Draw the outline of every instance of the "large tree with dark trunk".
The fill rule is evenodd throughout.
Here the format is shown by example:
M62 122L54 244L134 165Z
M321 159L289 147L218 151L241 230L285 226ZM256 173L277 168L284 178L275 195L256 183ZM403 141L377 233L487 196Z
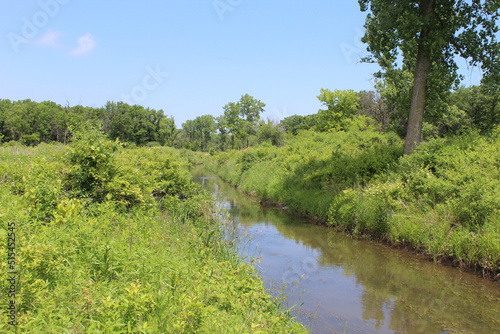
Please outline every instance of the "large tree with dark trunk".
M480 66L483 71L484 77L490 80L498 80L500 48L496 38L498 30L497 22L500 12L500 1L494 0L358 0L361 10L368 12L365 25L366 31L362 41L368 44L368 50L371 54L365 61L377 61L383 70L395 68L399 66L410 70L413 75L413 90L406 134L405 154L410 154L421 141L423 119L427 98L431 89L433 94L445 93L462 79L457 72L456 56L461 56L472 66Z

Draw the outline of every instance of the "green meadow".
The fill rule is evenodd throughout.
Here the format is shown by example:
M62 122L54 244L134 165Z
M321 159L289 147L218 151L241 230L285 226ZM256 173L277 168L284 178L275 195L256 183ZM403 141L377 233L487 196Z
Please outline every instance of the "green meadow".
M308 332L289 315L282 300L267 295L262 281L253 267L242 263L224 236L225 225L218 220L222 213L214 206L211 196L194 184L188 171L191 163L174 149L165 147L126 149L117 141L109 141L98 131L88 128L75 132L73 143L69 146L41 144L33 148L12 144L0 148L0 201L2 209L0 216L0 298L2 305L13 305L15 314L3 309L0 332L37 333L289 333Z

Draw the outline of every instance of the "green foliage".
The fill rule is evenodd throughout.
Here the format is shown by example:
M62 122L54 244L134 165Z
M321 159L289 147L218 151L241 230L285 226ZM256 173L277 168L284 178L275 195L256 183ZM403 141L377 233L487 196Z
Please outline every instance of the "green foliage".
M357 93L359 100L359 106L356 115L364 115L369 117L375 120L381 129L386 129L389 125L390 118L392 110L389 109L388 104L385 99L378 92L372 91L361 91Z
M162 110L155 110L136 105L132 106L122 102L108 102L103 108L96 108L84 107L80 105L72 107L68 106L64 107L51 101L35 102L28 99L20 101L0 100L0 138L2 142L14 140L33 146L43 142L47 143L55 141L65 143L70 139L70 127L85 121L103 129L107 136L113 140L119 137L121 141L143 146L149 142L159 142L163 145L172 146L178 133L173 118L169 118L164 115Z
M89 125L84 124L78 129L72 130L73 134L73 144L68 148L67 160L70 167L67 173L67 187L79 198L85 199L87 198L97 202L101 202L113 195L108 187L117 175L117 168L114 159L114 153L121 147L121 143L117 140L113 142L106 139L101 131Z
M195 150L208 151L208 146L211 141L216 129L216 125L214 117L210 115L197 116L194 120L188 120L182 124L182 130L186 138L190 143L185 143L185 148L187 144L189 149Z
M158 111L137 105L131 106L122 102L108 102L104 108L103 116L104 118L103 125L103 129L110 139L114 140L118 138L122 141L135 143L137 145L144 145L148 142L159 141L161 140L165 142L171 139L172 135L172 127L171 122L161 122L161 120L166 118L161 110ZM160 125L162 131L160 139Z
M15 222L17 275L16 303L19 332L138 333L211 333L224 331L228 333L243 332L296 333L306 331L303 327L288 317L265 291L263 284L252 267L240 263L224 236L224 228L215 218L220 216L209 196L193 184L186 171L187 161L171 149L161 147L120 150L118 143L106 140L98 130L87 128L86 132L77 133L73 146L67 150L63 146L42 145L35 148L17 147L1 148L0 173L4 176L0 184L0 204L3 209L0 215L0 257L7 258L7 224ZM137 190L147 205L131 205L124 211L120 202L104 196L103 201L84 202L72 196L76 188L94 195L98 183L108 189L117 181L122 185L107 192L114 198L122 191ZM9 303L7 283L7 261L0 261L0 302L5 305ZM13 328L5 321L0 321L0 332L8 332ZM161 210L151 196L159 190L158 201L165 210ZM90 172L97 165L102 167L102 173ZM179 190L188 196L179 198Z
M344 130L348 127L349 121L354 115L358 107L359 98L355 92L351 90L334 90L333 92L327 89L321 89L321 93L317 97L323 105L328 108L325 110L320 110L318 114L319 116L319 121L317 127L318 131L337 131Z
M472 125L483 133L488 133L495 129L496 126L500 124L500 92L490 85L485 84L480 86L464 87L460 87L450 96L450 104L460 112L465 113L466 117L462 116L462 118L466 118Z
M291 133L289 134L297 135L300 130L308 130L313 128L317 126L319 119L317 114L313 114L305 116L298 115L294 115L284 118L280 123L284 129L286 133Z
M49 220L53 219L58 204L61 202L63 194L63 186L61 181L64 175L61 171L62 167L60 163L41 158L34 160L27 174L22 177L22 189L23 197L29 205L29 211L32 218L36 220Z
M459 83L461 78L457 71L456 56L460 55L472 66L480 65L486 73L484 81L498 82L498 58L499 44L496 39L498 30L497 22L500 15L500 8L497 1L438 1L401 2L395 7L394 1L382 0L359 0L360 10L368 12L365 25L366 30L362 41L368 44L368 50L372 54L364 60L370 62L378 62L384 72L377 75L386 80L384 95L396 101L396 106L389 100L389 106L394 106L401 120L399 130L407 137L405 153L410 154L422 139L422 125L425 110L426 117L439 118L445 110L447 96L451 88ZM411 114L406 117L408 110ZM409 103L410 108L405 107Z
M411 104L411 100L413 81L413 74L406 68L400 69L389 66L384 72L378 73L374 76L376 77L375 86L377 91L384 100L384 101L387 106L390 120L388 129L396 133L403 139L406 135L409 112Z
M256 133L258 140L259 144L266 143L276 146L281 146L284 142L284 132L280 125L269 119L268 118L267 123L262 123Z
M397 243L403 243L437 257L451 257L464 266L474 267L479 266L491 274L497 273L500 262L500 241L498 213L500 209L500 175L498 171L500 140L498 134L488 137L483 137L473 134L446 139L437 139L419 147L415 153L400 160L393 173L387 174L379 180L369 183L366 187L347 190L333 202L330 210L329 223L338 226L343 226L357 233L365 233L378 235Z
M357 234L361 234L411 247L437 258L453 258L457 264L473 268L477 266L484 269L485 275L495 275L499 272L500 254L499 214L500 210L500 176L499 172L500 150L500 133L498 129L488 136L482 136L473 132L454 137L433 139L419 147L412 155L403 157L402 143L396 134L380 134L368 126L363 127L353 126L347 131L320 133L309 131L301 131L283 147L255 147L242 151L228 151L207 159L205 165L233 184L267 202L275 203L297 214L312 217Z
M227 128L228 133L231 133L231 143L233 150L236 146L237 141L246 142L246 146L249 147L249 136L254 135L257 130L260 118L260 114L264 112L265 104L249 95L245 93L238 102L230 102L224 106L224 124Z
M216 122L216 127L218 132L217 137L219 144L219 148L221 151L225 151L227 143L228 137L227 119L224 115L218 116L220 117L215 118Z
M254 147L241 152L233 151L217 155L207 165L225 179L250 193L255 192L257 196L278 203L282 203L296 212L326 220L331 201L342 189L367 182L376 175L394 166L395 162L402 154L401 142L393 136L381 134L366 126L361 129L353 125L348 132L317 133L312 131L303 131L290 140L289 144L281 148L267 147Z
M163 146L173 146L176 138L179 132L176 127L173 117L166 117L160 119L157 139L159 143Z

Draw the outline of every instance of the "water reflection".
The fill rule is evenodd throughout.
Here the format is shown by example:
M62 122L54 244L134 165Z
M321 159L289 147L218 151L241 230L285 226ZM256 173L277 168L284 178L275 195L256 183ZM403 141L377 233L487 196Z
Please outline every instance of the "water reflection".
M281 282L286 282L291 304L302 303L298 315L300 320L309 326L313 333L329 333L342 332L346 324L348 333L444 333L453 332L492 333L500 329L500 287L498 283L487 281L456 269L434 264L404 251L397 250L372 242L355 240L341 233L291 217L276 209L263 209L255 201L243 196L216 178L205 178L200 170L194 175L204 187L215 194L219 202L228 209L231 216L237 223L237 230L248 255L256 257L262 256L260 270L264 277L266 286L277 294ZM246 232L252 238L242 238Z

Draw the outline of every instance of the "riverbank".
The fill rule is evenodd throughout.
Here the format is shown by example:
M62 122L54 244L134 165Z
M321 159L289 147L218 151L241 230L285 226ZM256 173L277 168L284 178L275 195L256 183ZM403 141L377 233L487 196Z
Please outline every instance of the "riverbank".
M409 252L390 248L376 242L346 235L331 228L290 215L286 211L262 206L256 198L247 196L205 169L197 168L191 172L195 180L214 195L221 206L225 207L234 223L235 246L252 259L258 255L259 262L253 262L263 277L266 286L275 296L282 293L281 282L285 282L287 299L290 304L299 305L293 314L314 333L342 333L345 326L346 332L367 333L438 333L447 332L488 333L494 331L500 324L498 317L500 310L500 290L497 283L447 266L437 265Z
M500 137L498 132L488 137L471 134L453 138L433 140L420 146L412 156L402 156L402 143L389 136L368 130L325 134L305 132L291 140L288 145L278 148L268 146L251 148L241 151L230 151L207 157L205 166L232 184L268 203L277 203L288 208L291 213L310 217L327 225L342 229L352 234L382 241L394 246L409 249L438 261L474 271L484 277L496 280L500 279L500 175L498 163L500 159Z
M0 204L4 209L0 217L0 276L2 283L0 294L1 305L12 305L12 324L7 308L1 312L6 321L0 321L0 332L65 332L168 333L307 332L305 328L293 320L275 299L266 294L262 281L252 266L243 264L224 238L224 228L218 220L211 196L194 184L187 170L189 163L172 149L164 148L121 149L119 143L106 140L96 132L89 132L69 147L58 145L40 145L36 148L18 147L1 148L0 173L3 177L0 183ZM6 286L8 277L13 283Z

